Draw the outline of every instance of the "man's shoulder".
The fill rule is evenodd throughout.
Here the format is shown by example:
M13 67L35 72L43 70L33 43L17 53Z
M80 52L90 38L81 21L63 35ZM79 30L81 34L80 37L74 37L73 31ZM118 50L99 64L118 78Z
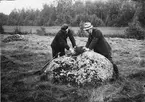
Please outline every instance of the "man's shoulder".
M75 32L70 28L67 30L72 33L73 32Z
M61 30L59 30L56 35L62 35L63 31Z
M99 29L95 28L93 30L94 33L93 34L97 36L102 36L102 33Z
M96 28L92 29L96 32L102 33L101 32L99 29Z
M58 34L62 33L62 30L60 30L56 33Z
M71 29L68 29L68 35L73 35L74 33L75 32Z

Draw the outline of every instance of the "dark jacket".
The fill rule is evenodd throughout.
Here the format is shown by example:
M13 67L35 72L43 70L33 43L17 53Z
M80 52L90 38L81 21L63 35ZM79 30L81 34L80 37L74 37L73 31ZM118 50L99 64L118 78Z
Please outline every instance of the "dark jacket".
M89 34L88 41L86 45L86 47L95 51L96 52L108 57L109 55L110 57L111 52L111 48L107 41L105 39L100 30L96 29L93 28L92 33L93 34Z
M65 30L60 30L56 35L51 44L51 47L55 49L56 48L57 49L62 48L60 49L64 48L65 50L65 47L68 51L69 49L69 47L67 43L67 38L68 36L71 42L73 47L76 46L75 40L73 36L74 32L73 31L69 29L67 34Z

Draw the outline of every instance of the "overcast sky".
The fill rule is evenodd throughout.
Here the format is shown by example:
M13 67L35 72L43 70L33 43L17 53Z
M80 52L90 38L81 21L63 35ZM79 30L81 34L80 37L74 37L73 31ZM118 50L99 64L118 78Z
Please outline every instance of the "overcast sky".
M21 8L30 9L42 9L42 5L46 3L47 4L53 4L55 0L0 0L0 13L9 14L12 10L16 8L17 9L23 9ZM107 1L105 0L100 0L103 1ZM82 0L80 1L84 1L86 0ZM91 0L94 1L96 0Z

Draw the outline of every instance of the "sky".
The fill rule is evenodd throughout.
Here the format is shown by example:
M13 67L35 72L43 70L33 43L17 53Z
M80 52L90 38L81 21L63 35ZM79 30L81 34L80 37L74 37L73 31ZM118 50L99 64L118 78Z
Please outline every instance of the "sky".
M9 14L10 14L11 11L15 9L24 9L22 8L27 9L37 9L41 10L43 6L43 4L54 4L55 2L54 1L56 0L0 0L0 13ZM105 0L100 0L103 1L107 1ZM84 1L86 0L82 0L80 1ZM94 1L96 0L91 0Z

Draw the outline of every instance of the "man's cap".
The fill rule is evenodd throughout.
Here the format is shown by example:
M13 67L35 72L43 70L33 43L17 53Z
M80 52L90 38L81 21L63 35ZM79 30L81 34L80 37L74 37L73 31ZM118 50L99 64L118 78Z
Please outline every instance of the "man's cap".
M63 24L61 27L62 30L66 30L68 28L68 24Z
M93 28L92 24L90 22L86 22L85 24L84 22L83 29L84 30L88 30Z

